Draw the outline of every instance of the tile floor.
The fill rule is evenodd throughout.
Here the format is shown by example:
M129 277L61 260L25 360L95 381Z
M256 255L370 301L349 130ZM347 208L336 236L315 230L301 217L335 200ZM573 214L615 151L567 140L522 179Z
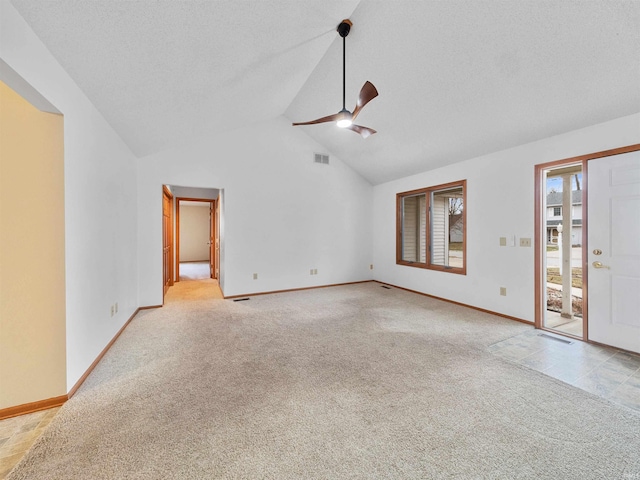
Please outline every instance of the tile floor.
M539 330L532 330L492 345L487 349L493 354L528 367L640 412L640 356L621 351L613 348L594 345ZM60 407L0 421L0 480L3 480L41 434L57 413Z
M602 397L640 412L640 356L609 347L595 345L572 339L541 330L532 330L523 334L515 336L490 346L488 350L498 356L523 365Z
M44 431L56 414L60 407L50 409L7 419L0 421L0 480L3 480L24 455L31 446Z

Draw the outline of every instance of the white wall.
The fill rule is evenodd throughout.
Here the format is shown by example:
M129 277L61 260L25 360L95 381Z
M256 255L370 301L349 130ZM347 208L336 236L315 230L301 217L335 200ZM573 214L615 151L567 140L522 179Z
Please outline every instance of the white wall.
M181 262L204 261L209 261L210 251L210 247L208 243L210 240L210 204L203 201L201 205L180 205L180 247L179 257Z
M66 309L67 387L72 387L138 306L137 289L137 240L136 195L136 180L135 157L28 26L9 2L2 0L0 4L0 58L36 89L64 115L64 140ZM110 317L110 306L117 301L120 309L114 317Z
M534 165L633 144L640 143L640 113L550 138L383 184L374 187L373 213L375 279L411 289L527 320L534 321L534 247L499 247L499 236L534 237ZM467 276L396 265L395 260L396 193L449 182L467 178ZM507 297L499 296L500 286L507 288ZM496 215L496 206L500 206L500 213Z
M234 295L371 279L371 185L333 156L330 165L313 164L313 153L325 151L300 129L293 128L283 116L272 120L197 141L183 148L166 151L140 159L138 165L138 189L140 300L142 305L156 305L162 302L161 223L161 184L213 187L224 188L224 221L221 268L224 273L224 295ZM311 268L318 268L318 275L308 275ZM258 273L258 280L253 280L252 273Z

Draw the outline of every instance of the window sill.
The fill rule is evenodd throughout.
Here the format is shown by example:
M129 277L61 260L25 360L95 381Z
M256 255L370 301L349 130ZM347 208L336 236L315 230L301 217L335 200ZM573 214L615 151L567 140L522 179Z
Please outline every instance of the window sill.
M436 265L431 265L424 263L414 262L410 262L398 260L396 262L397 265L419 268L427 270L439 271L447 273L450 273L462 275L466 275L466 267L452 267Z

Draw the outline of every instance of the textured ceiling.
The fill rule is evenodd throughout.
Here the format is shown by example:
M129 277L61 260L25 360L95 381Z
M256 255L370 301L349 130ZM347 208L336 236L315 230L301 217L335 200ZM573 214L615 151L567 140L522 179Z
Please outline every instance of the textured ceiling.
M11 0L40 38L117 131L139 156L184 143L204 134L222 131L285 114L291 121L305 121L337 112L341 107L341 41L334 29L342 18L350 18L355 25L347 39L347 108L353 109L360 87L369 79L381 94L366 107L357 122L380 132L366 139L330 124L299 127L332 154L337 155L374 184L485 154L640 111L640 1L453 0L274 1L64 0L51 1Z
M199 136L235 128L281 115L297 93L334 39L336 21L349 16L357 4L356 0L280 0L258 1L236 0L199 1L153 0L11 0L14 6L74 80L136 154L142 156L178 145Z
M366 106L356 123L376 129L378 133L365 140L348 131L342 131L330 124L302 127L331 153L338 154L374 184L471 158L640 111L640 2L604 1L449 1L402 2L403 9L396 2L363 0L351 16L354 26L347 40L347 109L353 109L360 86L367 80L373 82L381 95ZM294 121L303 121L338 111L341 107L341 44L335 41L285 114Z

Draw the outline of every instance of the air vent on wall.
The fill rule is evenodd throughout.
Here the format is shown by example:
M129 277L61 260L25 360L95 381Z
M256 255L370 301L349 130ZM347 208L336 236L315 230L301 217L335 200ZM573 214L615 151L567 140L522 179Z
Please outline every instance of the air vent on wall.
M314 162L316 163L325 164L329 164L329 156L327 155L315 153L314 156Z

